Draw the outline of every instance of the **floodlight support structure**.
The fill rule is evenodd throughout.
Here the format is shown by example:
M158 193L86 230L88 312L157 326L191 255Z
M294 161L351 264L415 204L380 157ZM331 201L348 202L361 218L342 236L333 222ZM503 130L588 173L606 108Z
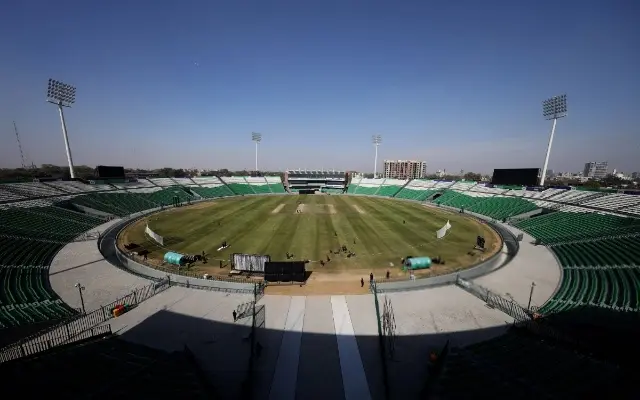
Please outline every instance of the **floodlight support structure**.
M547 119L553 120L549 141L539 185L544 186L553 140L558 119L567 115L566 93L559 96L555 96L547 100L543 101L543 116Z
M379 135L374 135L372 138L373 143L375 148L374 167L374 171L373 178L375 179L377 175L378 152L378 148L381 142L381 136Z
M557 118L553 118L552 128L551 131L550 135L547 149L544 163L543 168L541 175L540 182L540 186L544 186L545 181L546 177L546 173L550 156L552 145L556 127L557 122Z
M252 132L252 139L255 143L255 170L257 173L258 169L258 147L260 140L261 142L262 134L254 132Z
M63 135L65 144L66 154L69 167L70 175L71 179L76 179L74 168L71 151L68 136L66 124L64 116L63 107L61 103L58 103L58 107L62 128Z

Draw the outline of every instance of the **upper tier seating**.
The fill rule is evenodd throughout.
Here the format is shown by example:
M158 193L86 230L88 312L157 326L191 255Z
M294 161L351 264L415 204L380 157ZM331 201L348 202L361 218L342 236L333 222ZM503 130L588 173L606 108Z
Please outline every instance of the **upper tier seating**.
M167 187L174 186L177 184L170 178L149 178L148 180L154 184L154 185L162 187Z
M144 179L138 179L135 181L126 182L120 183L114 183L111 185L118 189L129 189L150 188L154 188L158 187L148 180Z
M450 189L455 190L466 191L471 190L476 184L477 186L477 182L473 181L467 181L461 180L463 181L458 181L453 184L450 188Z
M194 182L189 178L172 178L172 179L177 185L182 186L186 186L194 184Z
M508 191L505 189L494 187L490 187L480 184L478 184L472 188L472 191L481 193L494 194L502 194Z
M590 191L572 190L565 190L567 191L560 192L549 198L549 200L561 202L567 204L580 204L587 199L595 197L600 197L606 194L602 193L594 192Z
M438 191L432 188L434 182L416 179L411 181L397 193L394 197L404 199L420 201L424 201L425 200L432 195Z
M0 188L0 203L27 199L28 197Z
M269 186L272 193L286 193L284 189L284 187L281 178L277 176L267 176L265 178L268 183Z
M216 176L202 176L198 177L194 177L190 179L196 184L201 185L216 184L220 184L223 182Z
M610 210L620 210L624 211L624 208L636 206L640 205L640 195L635 195L621 194L615 193L585 201L581 204L585 206Z
M375 194L379 196L392 197L398 193L407 182L406 180L394 179L384 179L378 190Z
M225 182L230 189L237 195L248 195L255 194L255 192L250 185L249 185L244 177L222 177L221 179Z
M62 195L66 194L66 193L54 187L48 186L46 184L38 182L22 182L20 183L16 183L4 184L3 188L7 190L26 197L38 197L51 196Z
M640 219L623 217L593 212L578 213L557 211L517 222L513 225L525 231L546 244L550 244L608 236L640 233Z
M107 185L98 185L86 184L82 182L78 181L53 181L45 183L48 185L65 192L72 193L81 193L99 191L109 190L113 190L113 186Z

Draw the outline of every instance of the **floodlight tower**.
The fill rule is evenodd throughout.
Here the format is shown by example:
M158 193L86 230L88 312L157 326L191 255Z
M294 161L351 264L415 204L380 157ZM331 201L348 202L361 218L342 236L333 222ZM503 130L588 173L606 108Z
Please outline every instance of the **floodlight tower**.
M47 101L58 106L66 149L66 153L70 172L70 176L73 180L75 176L71 152L65 120L64 118L63 107L70 107L75 101L76 88L75 87L53 79L49 79L47 91Z
M561 94L563 95L555 96L544 101L543 102L543 116L548 120L553 120L552 128L550 136L542 173L541 172L540 186L544 186L550 153L554 136L557 120L558 119L567 116L567 111L566 94Z
M258 145L261 141L262 137L261 133L252 132L252 139L255 143L255 170L257 173L258 169Z
M381 135L372 135L372 141L375 147L374 171L374 178L376 178L377 172L378 152L378 148L382 141L382 139Z

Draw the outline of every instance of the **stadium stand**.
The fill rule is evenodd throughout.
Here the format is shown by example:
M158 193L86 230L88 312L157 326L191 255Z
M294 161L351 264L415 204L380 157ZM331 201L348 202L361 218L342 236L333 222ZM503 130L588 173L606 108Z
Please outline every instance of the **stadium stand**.
M355 194L355 192L362 179L363 178L356 177L358 178L352 178L352 179L348 187L347 193L350 194Z
M37 377L38 385L21 385L21 393L26 396L40 397L44 386L49 396L64 398L91 398L95 399L167 397L201 399L216 398L198 365L188 350L168 353L108 336L107 338L89 340L78 344L63 346L36 356L13 361L0 365L0 373L6 381L23 382L25 377Z
M412 180L397 193L394 197L403 199L420 201L424 201L432 195L438 191L433 188L434 182L424 180L416 179Z
M384 179L362 178L355 189L353 193L363 195L375 195L378 190L379 190Z
M433 201L437 204L440 204L452 207L460 208L490 217L494 219L500 220L535 210L538 208L534 203L517 197L495 196L486 193L466 192L464 193L446 189L443 194Z
M558 312L568 308L586 305L609 308L620 311L640 311L640 234L634 236L561 244L551 247L563 267L563 280L560 288L552 300L545 305L543 312Z
M281 178L276 176L267 176L265 178L267 182L272 193L286 193L284 189L284 187Z
M309 170L290 170L285 172L285 179L288 183L290 191L294 192L298 192L302 191L306 193L320 191L324 188L329 189L338 189L343 191L346 185L346 173L339 171Z
M66 193L62 191L53 187L47 186L46 184L39 182L22 182L20 183L11 183L3 185L6 190L29 198L62 195Z
M26 200L28 197L9 191L2 188L0 188L0 203L15 201L22 200Z
M215 177L208 177L202 180L196 181L197 177L193 179L202 186L189 186L190 190L194 192L203 198L216 198L220 197L233 196L234 194L229 187L222 182L219 178Z
M234 194L239 195L248 195L255 194L255 192L249 184L244 177L221 177L222 181L229 187Z
M70 308L59 299L49 286L48 269L54 256L64 244L105 221L101 218L77 212L57 206L43 206L37 201L25 202L19 207L7 207L0 210L0 280L2 287L0 294L0 328L5 328L64 318L73 315L76 311Z
M591 207L609 210L619 210L624 211L624 208L636 206L640 205L640 196L623 194L610 194L605 196L600 196L596 198L591 198L582 203L583 206Z
M568 212L558 211L517 222L513 225L525 231L545 244L556 244L564 242L598 238L609 236L640 233L640 219L623 217L610 214L599 213L586 209L582 209L583 212Z
M246 180L256 194L268 194L272 192L268 183L264 177L245 177Z
M561 345L526 332L522 329L512 328L510 332L497 338L459 349L451 349L446 356L442 373L437 382L437 392L442 398L453 399L468 399L471 393L482 393L483 397L500 399L512 398L516 392L519 398L533 399L548 398L558 399L599 398L603 397L620 398L615 395L619 393L618 367L577 352Z
M176 185L176 183L170 178L149 178L148 180L152 183L157 186L163 187L167 187Z
M81 193L97 191L112 190L118 185L113 186L109 185L96 185L86 184L80 181L51 181L46 183L48 185L65 192L70 193ZM147 180L146 183L149 186L153 186Z
M394 197L408 182L407 180L391 179L384 179L375 195L379 196L388 197Z

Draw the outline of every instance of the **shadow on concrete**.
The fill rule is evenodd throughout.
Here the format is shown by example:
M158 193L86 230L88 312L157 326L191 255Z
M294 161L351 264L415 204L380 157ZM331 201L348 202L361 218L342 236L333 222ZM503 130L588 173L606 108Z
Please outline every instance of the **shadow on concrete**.
M257 329L252 353L251 318L243 318L234 323L225 323L188 316L174 312L159 310L135 326L125 327L120 335L58 349L45 354L0 365L0 376L17 387L25 398L33 395L70 396L74 398L150 398L154 396L188 398L268 399L274 385L290 390L296 399L345 399L345 388L353 382L343 365L354 361L341 359L338 344L341 338L333 334L285 331L263 328ZM608 338L600 347L598 353L591 354L545 337L538 336L525 329L512 327L503 336L504 327L442 334L401 336L393 341L394 355L386 358L389 399L464 399L473 397L550 399L605 398L626 399L635 397L635 389L631 386L633 369L616 361L615 353L627 351L624 345ZM380 353L380 342L377 336L355 336L372 400L385 398L385 375ZM556 326L570 324L559 314L542 322ZM284 368L275 380L277 366ZM280 360L284 353L296 356Z

